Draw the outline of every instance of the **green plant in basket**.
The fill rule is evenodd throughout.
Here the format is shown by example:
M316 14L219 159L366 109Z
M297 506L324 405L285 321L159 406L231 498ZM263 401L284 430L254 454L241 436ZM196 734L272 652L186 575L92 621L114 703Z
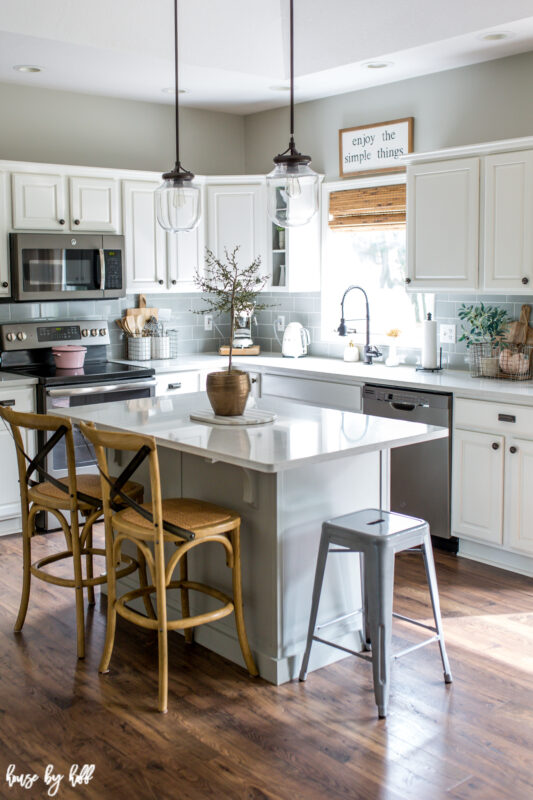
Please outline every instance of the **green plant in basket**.
M487 306L481 303L477 305L471 305L463 304L458 311L458 316L462 321L462 334L458 340L466 342L466 347L470 348L473 344L483 343L504 345L506 336L509 319L507 311L496 306Z

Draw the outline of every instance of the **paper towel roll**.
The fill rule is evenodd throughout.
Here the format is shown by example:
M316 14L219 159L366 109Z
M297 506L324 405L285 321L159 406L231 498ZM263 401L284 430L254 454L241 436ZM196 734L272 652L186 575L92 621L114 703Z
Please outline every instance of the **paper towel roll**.
M423 338L422 347L421 366L426 369L433 369L438 366L437 353L437 323L432 318L431 313L427 313L427 319L423 321Z

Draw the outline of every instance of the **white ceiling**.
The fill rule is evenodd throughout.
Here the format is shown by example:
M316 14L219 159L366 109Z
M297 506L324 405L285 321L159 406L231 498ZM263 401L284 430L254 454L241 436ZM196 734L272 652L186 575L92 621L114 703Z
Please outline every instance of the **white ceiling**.
M295 49L297 101L310 100L533 50L533 0L327 0L295 0ZM161 90L173 85L173 0L0 0L0 81L164 103L174 101ZM180 0L180 80L187 93L181 96L182 105L246 114L287 104L288 94L270 88L288 81L288 0ZM27 75L13 71L15 64L35 64L44 67L43 73ZM499 42L482 41L479 34L503 30L512 36ZM392 66L381 70L366 69L365 62L378 60L392 61Z

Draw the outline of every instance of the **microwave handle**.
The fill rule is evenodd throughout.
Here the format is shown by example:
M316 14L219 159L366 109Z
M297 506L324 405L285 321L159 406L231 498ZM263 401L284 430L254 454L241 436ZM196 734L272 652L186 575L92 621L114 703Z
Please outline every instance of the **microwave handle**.
M100 290L103 291L105 290L105 282L106 272L105 257L104 248L99 248L99 253L100 275Z

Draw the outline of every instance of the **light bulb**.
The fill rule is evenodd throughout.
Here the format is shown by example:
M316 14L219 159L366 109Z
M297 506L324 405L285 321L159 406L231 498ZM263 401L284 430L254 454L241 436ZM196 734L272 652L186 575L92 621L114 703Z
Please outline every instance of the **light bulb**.
M172 197L172 202L174 207L178 209L183 209L186 204L186 196L183 187L181 187L174 191Z
M295 198L300 196L302 192L300 182L298 178L294 176L289 176L287 179L285 189L288 198Z

